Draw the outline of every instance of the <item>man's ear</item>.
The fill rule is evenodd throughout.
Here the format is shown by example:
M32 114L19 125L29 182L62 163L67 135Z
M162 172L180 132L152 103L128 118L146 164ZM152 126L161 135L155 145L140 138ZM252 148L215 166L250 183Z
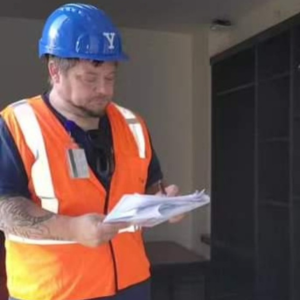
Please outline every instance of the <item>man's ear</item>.
M48 68L49 76L51 80L52 83L59 83L60 79L60 71L58 66L55 62L50 60L48 63Z

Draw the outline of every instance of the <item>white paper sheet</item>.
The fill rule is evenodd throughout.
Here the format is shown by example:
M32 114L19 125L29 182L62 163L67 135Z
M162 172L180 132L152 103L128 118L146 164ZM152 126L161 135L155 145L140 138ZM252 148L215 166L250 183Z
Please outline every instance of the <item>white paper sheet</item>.
M104 220L105 223L127 222L133 225L144 227L151 227L155 226L181 214L186 213L200 207L210 203L210 198L203 190L200 192L196 191L195 193L187 195L172 197L153 195L142 195L138 194L128 195L124 195L119 202L107 216Z

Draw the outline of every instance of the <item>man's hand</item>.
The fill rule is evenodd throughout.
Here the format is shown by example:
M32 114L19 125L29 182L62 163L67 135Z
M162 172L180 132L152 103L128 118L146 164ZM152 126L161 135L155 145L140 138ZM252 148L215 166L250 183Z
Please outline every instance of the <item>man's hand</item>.
M172 197L180 195L179 194L179 189L177 185L176 185L173 184L166 187L162 190L162 189L156 194L160 195L164 194L168 197ZM185 214L183 214L169 219L169 222L172 223L177 223L181 221L185 216Z
M99 214L88 214L73 218L71 222L73 237L74 241L79 243L85 246L92 247L96 247L108 242L118 234L119 230L128 227L129 225L125 223L109 224L103 223L104 216Z
M7 235L11 234L26 238L33 239L68 241L76 242L89 247L96 247L109 241L118 234L120 229L127 228L130 224L125 223L111 224L107 224L103 223L104 216L96 213L81 215L83 216L73 217L55 214L45 210L36 205L32 200L18 196L14 197L7 196L0 198L0 230L4 231Z

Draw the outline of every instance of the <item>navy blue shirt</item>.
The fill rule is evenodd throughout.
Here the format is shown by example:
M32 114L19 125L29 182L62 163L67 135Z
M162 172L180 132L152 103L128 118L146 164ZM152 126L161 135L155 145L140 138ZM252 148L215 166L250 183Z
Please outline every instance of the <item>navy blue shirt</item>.
M113 149L113 141L110 123L108 118L105 114L100 120L99 125L99 130L84 131L75 124L72 129L71 135L74 139L85 151L89 165L99 180L107 190L109 188L110 180L112 174L105 172L106 162L114 160L111 149ZM0 196L13 195L30 198L30 193L28 189L28 180L23 163L17 148L8 128L0 116ZM152 156L148 170L148 178L146 187L150 186L162 179L163 175L161 170L159 161L151 144L152 150ZM68 120L51 106L47 96L43 96L45 102L49 108L60 121L67 131L69 131ZM101 146L95 147L95 139ZM101 163L103 166L103 170L101 170Z

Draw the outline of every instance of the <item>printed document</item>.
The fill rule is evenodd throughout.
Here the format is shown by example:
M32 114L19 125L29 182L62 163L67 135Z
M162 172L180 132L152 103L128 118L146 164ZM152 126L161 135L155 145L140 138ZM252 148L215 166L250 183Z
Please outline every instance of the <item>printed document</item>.
M128 222L128 223L142 227L152 227L164 222L171 218L188 212L208 204L210 203L210 198L203 190L200 192L196 191L195 193L181 196L170 197L163 195L142 195L140 194L124 195L119 202L107 216L104 220L105 223Z

